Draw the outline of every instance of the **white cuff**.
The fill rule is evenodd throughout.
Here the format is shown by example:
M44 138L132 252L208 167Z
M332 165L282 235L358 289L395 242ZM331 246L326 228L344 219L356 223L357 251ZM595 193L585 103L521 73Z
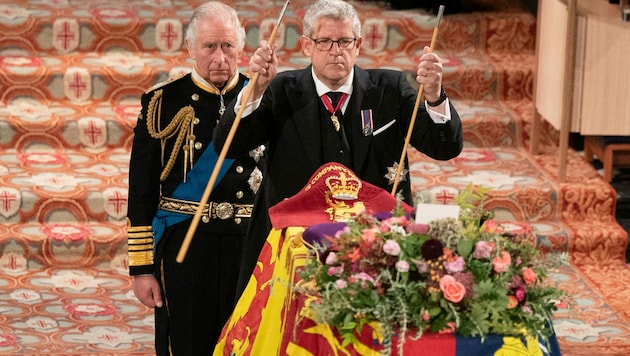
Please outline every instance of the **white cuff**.
M428 105L426 99L425 102L425 107L427 112L431 118L434 122L435 123L440 124L445 123L451 120L451 112L450 107L449 100L447 97L444 102L445 108L445 112L446 113L442 114L431 109L432 108Z
M242 116L243 117L250 115L250 114L258 108L261 102L262 97L257 100L247 103L243 111ZM236 114L239 110L241 105L242 97L244 91L248 87L245 87L239 92L234 108Z

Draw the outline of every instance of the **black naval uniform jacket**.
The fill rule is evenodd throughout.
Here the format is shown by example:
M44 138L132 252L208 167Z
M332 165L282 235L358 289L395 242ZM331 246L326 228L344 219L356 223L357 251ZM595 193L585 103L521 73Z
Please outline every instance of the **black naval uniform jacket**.
M310 65L304 69L279 73L267 89L257 110L241 119L227 156L239 155L260 144L267 142L265 175L250 224L241 272L241 289L255 266L258 255L271 228L267 212L269 208L283 199L293 196L303 188L313 173L331 157L338 155L338 162L346 163L361 179L386 190L391 190L392 184L386 176L400 159L418 91L412 88L404 74L398 71L377 69L365 70L355 66L354 71L353 91L342 120L350 148L341 155L329 149L336 150L338 146L325 145L330 115L323 110L324 106L317 94ZM458 156L463 148L462 126L457 110L451 105L451 120L445 123L435 124L421 104L415 123L410 145L436 160L447 160ZM235 116L233 108L229 108L215 130L215 149L221 150ZM364 135L362 125L361 110L371 109L373 118L373 133ZM398 187L407 203L413 204L409 173ZM409 167L405 158L405 168Z
M160 182L160 177L171 156L177 136L177 132L164 140L152 137L147 124L152 122L156 129L164 130L182 109L189 107L193 109L195 118L194 131L195 140L193 158L195 163L204 150L210 148L213 130L219 118L221 103L220 97L215 88L206 88L192 80L191 73L181 78L156 87L144 93L141 99L142 107L135 129L129 169L128 220L129 260L131 275L148 274L154 273L154 262L153 237L151 227L161 195L169 197L184 178L184 152L180 149L168 174ZM253 204L254 194L248 183L251 173L256 167L256 161L245 151L241 156L236 159L218 185L213 188L209 201L242 204ZM221 219L215 218L205 222L201 219L196 230L216 233L245 233L250 218L235 218ZM228 83L230 89L223 95L223 102L227 105L235 98L248 78L240 74ZM150 101L161 92L161 100ZM198 188L203 192L206 186Z

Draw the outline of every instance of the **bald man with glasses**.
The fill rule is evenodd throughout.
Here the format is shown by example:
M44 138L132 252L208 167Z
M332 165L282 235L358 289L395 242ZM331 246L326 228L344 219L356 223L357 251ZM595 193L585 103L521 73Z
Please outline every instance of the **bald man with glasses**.
M214 130L215 147L220 153L236 116L235 110L245 104L242 119L230 145L228 156L241 154L263 143L267 144L267 173L253 211L252 220L247 234L244 258L239 279L240 291L244 289L271 227L267 210L282 200L298 193L317 169L326 162L338 162L353 170L361 179L387 190L393 189L396 168L401 157L417 94L401 71L378 69L362 69L355 64L362 45L361 25L357 12L349 3L339 0L319 0L308 9L303 20L303 33L299 41L303 52L312 63L304 69L277 73L278 62L273 45L263 41L249 61L249 73L260 73L247 103L241 103L240 96ZM416 81L424 86L424 99L418 112L410 142L413 147L437 160L447 160L458 156L463 147L461 119L442 87L443 68L440 57L425 47L416 69ZM397 186L405 202L413 204L407 160Z

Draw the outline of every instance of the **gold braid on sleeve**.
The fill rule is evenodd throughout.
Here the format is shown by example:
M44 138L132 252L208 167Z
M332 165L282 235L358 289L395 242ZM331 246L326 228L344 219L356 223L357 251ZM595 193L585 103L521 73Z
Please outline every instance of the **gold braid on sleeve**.
M184 164L184 181L186 176L188 165L192 168L194 149L194 143L195 137L193 132L195 113L193 107L189 105L181 108L166 127L160 131L161 124L162 88L155 91L153 96L150 101L147 110L147 128L149 133L153 138L161 140L162 146L162 160L164 167L159 180L164 181L171 171L180 149L183 149L185 161ZM174 146L166 165L164 165L164 158L165 142L177 134L177 137ZM188 142L184 146L184 140Z
M129 266L142 266L149 265L154 263L154 257L153 248L154 240L152 226L138 226L132 227L129 219L127 219L128 255Z

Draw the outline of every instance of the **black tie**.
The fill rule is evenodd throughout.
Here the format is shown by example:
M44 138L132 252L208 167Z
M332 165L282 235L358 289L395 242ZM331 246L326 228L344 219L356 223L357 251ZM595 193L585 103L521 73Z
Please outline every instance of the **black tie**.
M342 95L342 92L328 92L327 94L331 100L332 106L335 109Z

